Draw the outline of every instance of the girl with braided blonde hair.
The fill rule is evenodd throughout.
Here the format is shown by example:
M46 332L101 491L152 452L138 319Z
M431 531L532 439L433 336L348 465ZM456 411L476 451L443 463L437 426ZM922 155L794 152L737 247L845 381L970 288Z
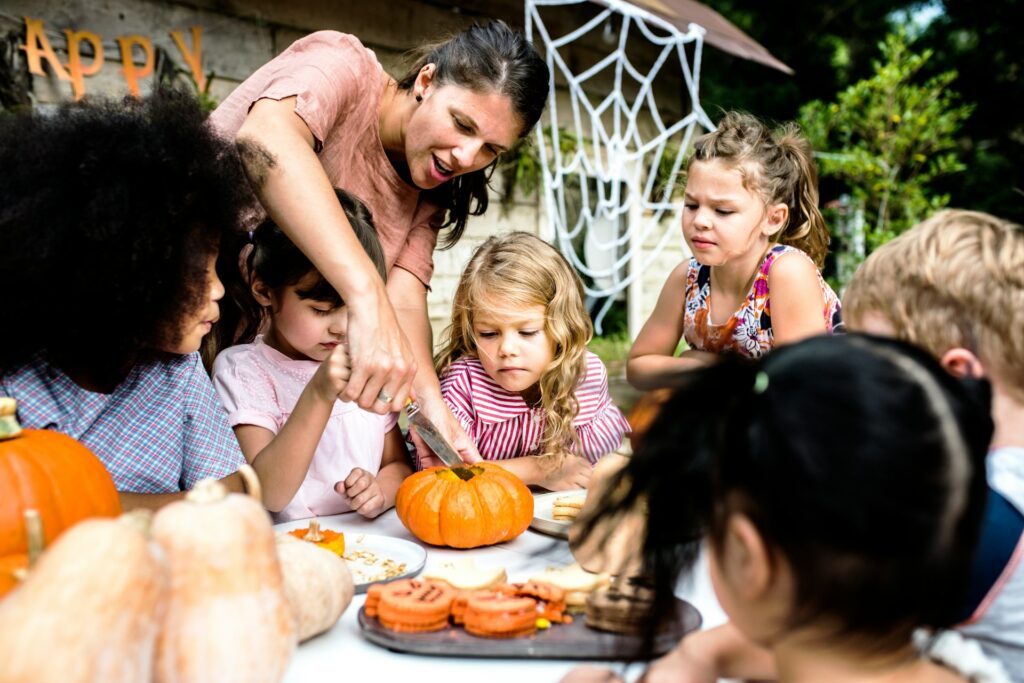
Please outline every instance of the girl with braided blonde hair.
M629 426L609 397L607 371L599 358L585 349L592 336L592 325L583 302L583 287L576 273L557 250L537 237L522 231L489 238L475 251L462 276L454 296L452 319L435 364L441 383L442 395L485 459L497 461L528 483L554 490L586 487L593 463L618 447Z
M698 139L688 165L682 225L683 235L693 256L671 272L654 310L631 348L627 369L629 381L640 389L658 387L667 371L704 366L722 353L733 353L757 359L775 346L834 330L841 324L839 299L820 275L829 240L828 231L818 207L817 171L811 147L795 123L773 130L748 113L728 112L717 129ZM690 347L676 358L674 352L682 337Z

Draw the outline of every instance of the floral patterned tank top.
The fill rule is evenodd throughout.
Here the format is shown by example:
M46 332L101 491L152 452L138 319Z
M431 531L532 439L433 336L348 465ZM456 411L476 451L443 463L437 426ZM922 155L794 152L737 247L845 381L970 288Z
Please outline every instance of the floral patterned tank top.
M758 358L772 349L773 343L768 277L771 266L780 255L794 252L810 258L797 248L777 244L769 250L755 276L749 292L742 306L723 324L714 324L710 319L710 267L702 265L694 258L690 258L684 304L684 337L690 348L717 353L735 353L751 358ZM838 297L818 272L818 277L825 302L823 315L829 334L841 329L840 304Z

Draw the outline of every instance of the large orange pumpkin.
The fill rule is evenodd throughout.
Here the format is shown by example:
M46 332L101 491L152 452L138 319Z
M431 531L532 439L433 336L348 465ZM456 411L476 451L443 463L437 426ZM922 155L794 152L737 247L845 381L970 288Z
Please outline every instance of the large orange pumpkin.
M84 446L67 435L47 430L22 430L14 420L15 402L9 398L0 398L0 596L16 585L12 574L27 566L28 536L25 526L24 510L31 509L38 511L42 524L44 540L48 547L61 532L82 519L97 516L117 516L121 510L118 495L111 477L102 463Z
M470 548L499 543L513 539L525 531L533 518L533 496L521 480L498 465L486 461L462 469L462 477L447 467L434 467L416 473L404 480L396 495L396 511L399 518L412 534L426 543L462 548Z

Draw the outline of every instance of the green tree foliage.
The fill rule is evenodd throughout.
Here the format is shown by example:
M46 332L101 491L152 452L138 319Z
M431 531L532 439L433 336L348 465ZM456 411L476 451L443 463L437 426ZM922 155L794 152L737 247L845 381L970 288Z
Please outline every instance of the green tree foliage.
M794 119L801 105L809 100L829 98L837 91L870 74L871 60L877 56L877 43L891 28L891 12L896 7L913 3L894 3L889 0L836 0L832 2L801 0L709 0L707 4L764 46L776 57L792 68L795 73L790 75L771 69L760 64L729 55L711 46L705 46L702 62L701 100L712 119L717 119L719 110L741 109L765 118L782 121Z
M920 74L933 55L932 50L912 51L902 31L889 34L880 46L882 58L874 63L874 74L848 87L830 104L817 99L801 107L799 120L816 151L822 175L839 178L849 189L856 202L865 209L865 239L868 252L948 203L949 195L934 190L935 179L965 170L958 156L957 133L973 109L972 105L959 103L959 96L950 88L958 74L951 69L923 80Z
M978 103L975 111L963 127L958 142L968 172L938 180L938 186L951 195L951 205L981 210L1018 222L1024 222L1024 166L1020 162L1024 157L1024 57L1021 47L1020 28L1024 23L1024 3L1019 0L944 0L942 13L929 26L917 42L934 50L934 56L923 71L931 75L954 68L961 74L956 86L966 100Z

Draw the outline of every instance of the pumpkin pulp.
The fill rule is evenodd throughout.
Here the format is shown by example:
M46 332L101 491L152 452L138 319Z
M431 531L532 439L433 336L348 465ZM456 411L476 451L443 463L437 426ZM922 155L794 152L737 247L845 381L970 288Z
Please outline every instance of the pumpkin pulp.
M467 466L465 467L459 467L443 468L437 471L437 476L447 481L455 481L459 480L468 481L480 474L485 470L481 467L477 466Z
M302 528L289 531L289 535L293 536L301 540L313 543L330 551L343 558L345 551L345 538L344 533L335 531L328 529L321 528L317 520L312 520L309 524L309 528Z

